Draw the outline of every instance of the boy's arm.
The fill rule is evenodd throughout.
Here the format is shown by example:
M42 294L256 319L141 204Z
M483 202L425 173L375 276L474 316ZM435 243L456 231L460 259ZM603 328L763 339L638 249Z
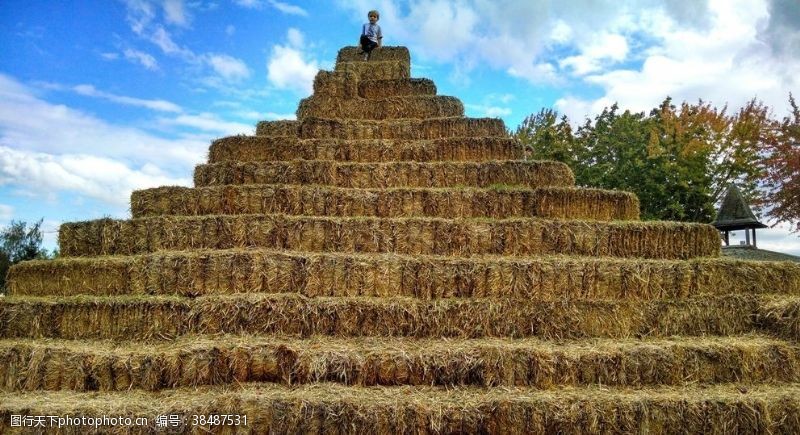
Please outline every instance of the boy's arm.
M378 26L377 33L378 44L377 47L381 47L382 45L382 37L383 39L382 32L380 26Z

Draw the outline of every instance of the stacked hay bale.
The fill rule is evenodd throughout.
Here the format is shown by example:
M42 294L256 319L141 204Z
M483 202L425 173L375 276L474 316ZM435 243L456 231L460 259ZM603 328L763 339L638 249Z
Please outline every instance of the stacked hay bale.
M720 236L708 225L638 221L638 199L630 193L575 187L572 173L562 163L525 161L522 147L509 137L501 120L466 118L459 100L438 95L431 80L411 79L408 50L385 46L364 63L354 47L340 50L335 70L319 72L312 96L300 102L297 121L259 122L256 136L223 138L212 143L208 163L197 167L194 188L164 187L133 192L130 220L107 219L63 224L60 235L61 259L25 262L10 269L10 295L0 301L0 432L32 431L23 416L145 417L147 426L62 426L63 433L151 433L159 416L178 415L180 421L158 419L174 432L275 433L526 433L675 432L798 433L800 423L800 264L739 261L719 258Z

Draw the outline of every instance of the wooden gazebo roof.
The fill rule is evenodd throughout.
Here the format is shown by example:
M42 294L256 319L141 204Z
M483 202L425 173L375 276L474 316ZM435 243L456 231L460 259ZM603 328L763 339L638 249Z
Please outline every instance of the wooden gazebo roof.
M730 231L755 228L765 228L768 226L759 222L746 202L740 191L735 185L731 185L728 189L718 212L716 220L711 224L721 231Z

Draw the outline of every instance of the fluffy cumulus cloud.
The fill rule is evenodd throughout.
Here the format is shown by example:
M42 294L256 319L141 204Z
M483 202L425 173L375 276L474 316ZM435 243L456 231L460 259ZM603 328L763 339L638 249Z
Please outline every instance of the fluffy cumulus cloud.
M279 89L290 89L305 95L311 94L313 87L313 80L320 68L316 60L307 60L310 56L304 52L303 35L298 29L290 28L287 33L287 45L274 45L271 54L267 62L267 78L272 85Z
M68 191L116 204L122 204L127 200L132 189L170 184L188 185L190 181L183 175L191 172L192 167L203 160L209 138L199 138L187 133L174 138L156 136L136 127L115 125L78 110L63 105L53 104L39 97L36 91L8 76L0 75L0 185L11 186L24 190L34 185L36 195L46 196L55 192ZM71 90L94 97L115 100L122 104L156 104L157 109L178 109L166 102L132 99L99 91L92 86L82 85ZM217 125L212 130L218 134L241 131L241 125Z
M478 67L489 67L536 84L548 83L560 86L566 93L555 106L572 118L581 119L616 101L626 108L643 111L652 108L668 95L677 100L696 101L699 97L718 105L739 105L756 96L775 108L785 108L789 91L800 88L800 9L795 0L631 0L609 1L577 0L527 0L401 1L342 0L338 3L361 22L364 11L377 7L381 12L381 23L388 44L407 45L417 54L430 61L452 64L460 73ZM594 89L595 99L580 98L586 89ZM581 90L570 94L570 87Z
M177 178L171 177L152 164L147 164L136 168L117 160L87 155L77 155L67 154L57 155L17 150L0 145L0 185L10 184L20 186L24 189L28 186L34 186L38 195L50 192L67 191L77 192L83 195L120 206L127 204L132 190L163 185L191 185L191 180L187 178Z
M655 41L637 53L640 58L632 67L597 70L583 77L584 82L602 89L604 95L592 101L569 97L558 100L557 107L572 117L595 113L614 102L633 110L648 110L668 95L679 101L695 101L701 98L720 106L726 103L738 108L751 98L759 98L780 112L787 106L788 92L800 88L800 78L793 72L800 70L800 18L787 24L785 15L780 20L773 16L782 1L768 2L754 0L708 1L705 19L692 26L684 25L665 11L652 11L641 21L653 23L647 29L649 38ZM775 36L776 28L780 30L780 37Z

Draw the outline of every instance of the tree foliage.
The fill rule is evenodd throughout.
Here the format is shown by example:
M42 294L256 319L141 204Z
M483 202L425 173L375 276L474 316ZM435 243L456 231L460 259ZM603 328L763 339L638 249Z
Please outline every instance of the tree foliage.
M764 186L766 191L763 201L770 208L769 213L775 220L775 224L783 222L794 223L793 231L800 232L800 110L794 98L791 94L789 100L792 111L791 115L784 118L776 127L774 136L768 141L765 163L766 172Z
M514 135L528 147L533 158L557 160L567 163L573 170L578 185L633 191L640 198L642 219L711 222L715 216L715 206L729 184L736 183L750 200L761 199L766 172L772 174L773 202L778 203L793 185L797 189L797 166L787 165L787 160L798 162L796 145L788 151L776 145L789 142L789 136L797 139L799 114L795 105L795 117L784 120L781 136L775 134L776 121L772 119L770 109L755 99L731 115L725 107L718 109L705 102L674 104L668 97L648 114L620 110L616 104L604 110L592 120L588 119L573 133L568 120L548 108L525 119ZM766 207L766 211L786 210L790 217L797 209ZM795 174L794 184L788 182L787 173ZM780 155L786 158L765 158ZM766 144L776 144L767 150Z
M48 257L47 251L41 247L43 238L41 227L43 220L39 220L28 228L28 224L25 222L12 221L8 227L0 230L0 292L4 291L6 275L10 266L21 261Z

